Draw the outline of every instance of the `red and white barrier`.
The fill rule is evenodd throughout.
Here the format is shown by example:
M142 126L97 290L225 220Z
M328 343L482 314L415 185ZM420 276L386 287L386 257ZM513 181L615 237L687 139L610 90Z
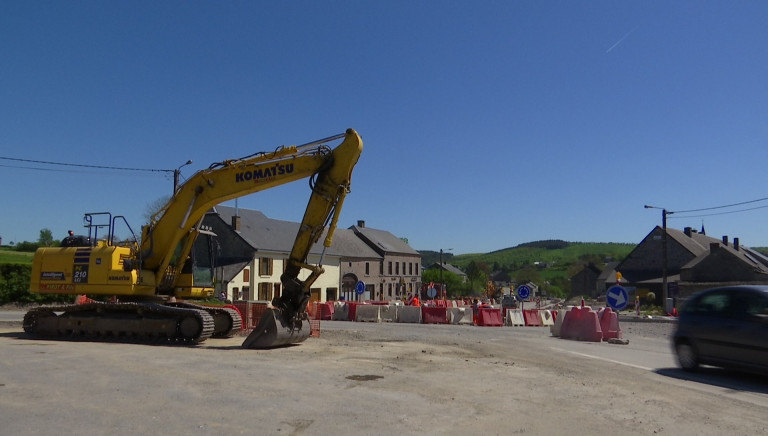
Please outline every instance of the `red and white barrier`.
M620 339L623 337L618 320L618 314L608 307L606 308L601 308L598 312L598 316L603 335L603 340L615 338Z
M553 326L554 324L554 318L552 312L549 310L538 310L539 314L540 320L542 326Z
M449 322L452 324L471 325L473 324L472 309L471 307L457 307L455 308L448 308L448 314Z
M584 341L601 342L603 335L599 320L596 312L589 307L574 307L565 314L560 330L560 337L564 339L568 339Z
M508 309L506 312L506 325L511 326L525 326L525 323L523 315L522 310L518 309Z

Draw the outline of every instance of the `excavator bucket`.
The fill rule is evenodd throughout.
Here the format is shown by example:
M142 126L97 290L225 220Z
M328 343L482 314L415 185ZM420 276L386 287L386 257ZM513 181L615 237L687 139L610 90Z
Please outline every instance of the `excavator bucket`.
M310 325L308 320L299 321L293 326L283 318L281 311L271 308L267 308L264 313L258 325L242 344L242 348L255 349L265 349L288 345L302 342L310 336Z

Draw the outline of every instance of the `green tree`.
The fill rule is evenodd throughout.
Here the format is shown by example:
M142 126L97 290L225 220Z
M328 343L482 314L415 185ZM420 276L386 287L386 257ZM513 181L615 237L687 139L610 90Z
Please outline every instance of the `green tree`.
M462 294L465 290L461 283L461 279L454 273L447 271L442 271L442 281L445 285L448 298L451 298ZM430 283L434 283L436 288L439 289L439 285L441 278L440 270L436 268L425 270L422 275L422 283L426 285Z
M23 241L15 245L14 248L15 251L24 252L35 252L39 246L37 243L35 243L27 241Z
M40 246L48 247L52 246L54 241L53 234L51 230L47 228L44 228L40 230L38 242Z
M530 282L535 284L543 282L541 276L537 270L530 265L528 265L523 268L519 270L515 273L515 278L518 283L522 284Z
M469 280L469 287L472 292L484 289L489 272L489 268L487 263L481 261L476 263L473 259L467 266L466 273Z

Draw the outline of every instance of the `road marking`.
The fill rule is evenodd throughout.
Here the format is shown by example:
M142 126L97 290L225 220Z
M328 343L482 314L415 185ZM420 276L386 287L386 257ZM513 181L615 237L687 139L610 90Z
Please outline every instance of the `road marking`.
M631 367L643 370L649 371L653 371L653 368L650 368L642 366L610 359L608 359L601 357L577 352L558 348L551 347L552 350L568 353L580 356L617 364Z

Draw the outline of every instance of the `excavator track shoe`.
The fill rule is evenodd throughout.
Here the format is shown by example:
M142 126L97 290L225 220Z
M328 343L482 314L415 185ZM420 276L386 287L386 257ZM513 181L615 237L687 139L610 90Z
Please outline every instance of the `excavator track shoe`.
M310 326L309 321L299 321L293 326L283 318L281 311L271 308L267 308L264 313L258 325L242 344L242 348L253 349L265 349L278 347L302 342L310 336Z

